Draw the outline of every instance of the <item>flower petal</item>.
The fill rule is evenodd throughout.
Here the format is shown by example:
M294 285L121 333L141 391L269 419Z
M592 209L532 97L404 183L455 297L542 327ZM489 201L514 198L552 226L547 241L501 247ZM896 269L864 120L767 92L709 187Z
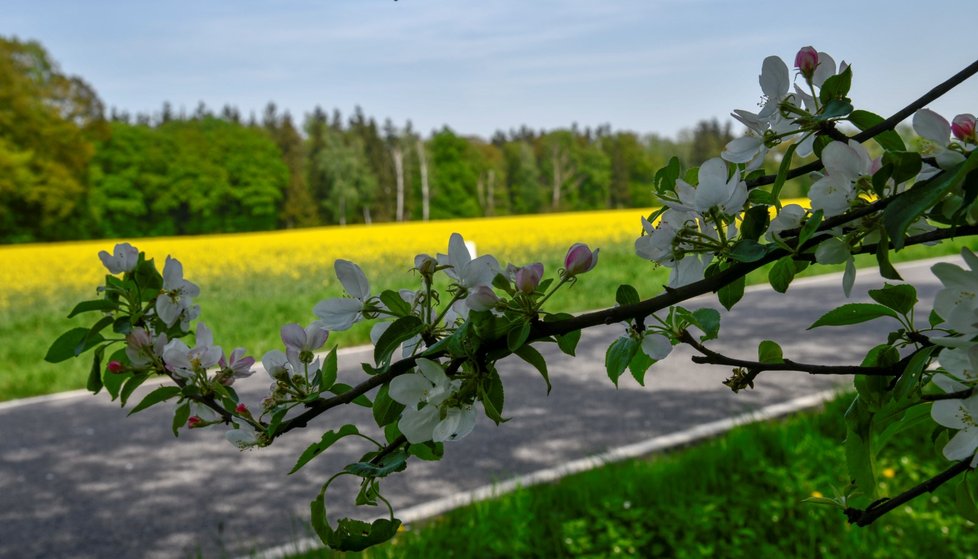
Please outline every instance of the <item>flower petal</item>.
M354 263L346 260L336 260L334 264L335 273L349 295L361 301L365 301L370 295L370 290L368 280L360 267Z

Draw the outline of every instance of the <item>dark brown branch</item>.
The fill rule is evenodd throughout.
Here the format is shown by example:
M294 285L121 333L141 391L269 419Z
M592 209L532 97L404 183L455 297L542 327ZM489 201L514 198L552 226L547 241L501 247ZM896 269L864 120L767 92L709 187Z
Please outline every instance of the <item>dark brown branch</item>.
M948 481L965 472L971 470L969 461L962 461L955 464L943 472L928 480L895 497L878 501L872 504L864 510L852 508L848 508L844 511L850 524L854 524L861 527L867 526L882 516L919 496L933 491Z
M978 59L971 64L944 82L933 88L919 98L877 125L869 128L851 137L851 139L861 143L866 141L885 131L894 129L897 125L920 109L942 96L978 72ZM796 168L789 171L787 177L789 179L804 175L811 172L820 170L823 166L819 160ZM776 175L766 175L748 182L748 189L775 183Z
M840 366L820 365L799 363L786 359L781 363L767 363L739 359L728 357L713 351L701 344L688 332L684 332L680 338L682 342L686 343L704 355L691 357L692 361L699 364L708 364L732 366L759 372L768 371L789 371L804 372L815 375L852 375L856 374L868 376L899 376L903 369L897 364L892 367L869 367L845 365Z
M953 392L938 394L925 394L921 396L921 401L931 401L929 402L955 399L964 399L974 395L974 387L962 390Z

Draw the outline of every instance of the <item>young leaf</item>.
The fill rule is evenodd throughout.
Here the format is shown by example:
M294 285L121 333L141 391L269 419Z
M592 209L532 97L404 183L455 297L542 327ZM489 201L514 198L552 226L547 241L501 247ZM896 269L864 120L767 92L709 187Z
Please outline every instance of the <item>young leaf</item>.
M806 221L799 231L798 242L798 246L800 247L806 243L817 231L823 220L824 212L820 209L814 212Z
M125 381L120 392L120 402L123 407L127 404L128 399L137 388L149 378L149 373L135 373L134 375Z
M838 326L856 324L882 317L888 317L897 318L898 316L894 310L879 304L860 303L849 303L841 306L826 313L811 325L807 329L812 329L821 326Z
M571 356L575 356L576 348L581 338L581 330L576 330L557 337L557 344L560 350L564 353Z
M540 353L536 349L529 345L524 345L514 352L518 356L525 361L536 368L546 382L548 396L552 388L549 376L546 361Z
M381 301L387 308L390 311L397 316L406 316L410 314L411 308L409 304L401 298L401 297L397 292L390 290L386 290L381 293L379 297Z
M742 239L756 241L767 231L770 221L769 208L765 205L755 205L745 212L740 229Z
M45 355L44 360L51 363L58 363L77 356L76 349L87 336L89 328L79 327L65 332L54 341Z
M119 309L118 303L114 301L103 299L94 300L84 301L77 304L68 316L67 318L72 318L81 313L95 311L107 312Z
M97 394L101 389L103 385L102 380L102 362L104 351L106 346L102 345L96 350L93 356L93 361L87 383L87 389L94 394Z
M298 459L296 463L288 473L291 474L297 471L310 461L318 456L339 440L347 436L359 434L357 427L352 424L346 424L336 431L328 431L323 434L320 441L311 445L305 449Z
M481 383L478 385L479 395L482 402L487 417L498 425L503 422L507 421L502 415L504 404L504 391L502 382L497 372L494 369L489 376L485 384Z
M336 347L334 346L327 355L322 366L319 378L318 389L319 393L330 389L336 381L338 369L338 361Z
M399 318L392 323L380 337L375 347L374 356L376 365L382 365L387 363L393 353L400 344L418 334L424 326L420 319L412 315Z
M373 416L378 427L383 427L392 422L397 421L405 407L404 405L393 400L389 395L389 385L384 384L380 389L375 397L372 409Z
M636 289L632 285L623 284L618 287L616 294L616 301L619 305L624 306L635 304L640 302L640 297Z
M886 283L883 288L877 289L869 290L870 297L877 302L904 315L908 314L913 308L917 302L916 290L912 285L906 284L899 284L897 285Z
M154 405L180 395L181 389L176 386L161 386L148 394L130 411L128 415L134 414L150 407Z
M848 120L854 124L860 131L864 131L885 121L881 116L868 111L860 110L855 110L849 114ZM887 151L905 151L906 147L899 134L892 130L888 130L875 135L874 140Z
M620 376L626 369L640 347L639 342L633 338L624 335L613 342L606 352L605 363L608 375L616 387Z
M403 471L406 467L406 462L409 455L405 450L401 449L391 453L383 458L379 463L361 462L347 465L343 470L358 476L366 478L374 478L385 477L392 473Z
M730 310L743 296L746 283L746 276L740 276L740 277L717 290L718 300L725 309Z
M773 364L784 363L782 348L775 342L771 340L763 340L758 347L758 361L762 363Z
M647 371L656 361L650 357L643 351L637 351L628 366L630 373L641 386L644 386L644 378Z
M885 228L879 228L880 238L877 248L876 256L880 273L883 278L895 280L902 280L902 278L890 261L890 242Z
M951 189L965 179L966 176L978 167L978 150L972 152L966 160L952 170L947 170L932 178L915 184L910 189L895 197L891 203L884 209L883 222L895 249L899 250L904 247L906 230L921 215L935 204Z
M531 327L528 321L522 320L515 324L507 331L507 347L510 351L515 352L524 345L529 336Z
M761 245L757 241L749 239L742 239L734 245L728 254L731 259L740 262L754 262L761 259L768 253L765 245Z
M174 412L174 416L172 422L172 431L175 437L179 437L179 429L186 424L190 416L190 412L189 401L185 401L185 402L177 406Z
M877 488L875 472L875 466L871 449L871 428L872 415L857 395L845 416L846 424L846 438L844 442L844 447L849 475L858 490L869 499L875 499L877 494Z
M770 284L774 290L780 293L785 293L794 277L795 273L795 266L791 256L785 256L778 260L771 269L768 276Z
M703 336L700 337L700 341L706 341L714 339L718 336L720 325L720 315L717 310L710 308L701 308L691 313L694 319L693 323L703 332Z

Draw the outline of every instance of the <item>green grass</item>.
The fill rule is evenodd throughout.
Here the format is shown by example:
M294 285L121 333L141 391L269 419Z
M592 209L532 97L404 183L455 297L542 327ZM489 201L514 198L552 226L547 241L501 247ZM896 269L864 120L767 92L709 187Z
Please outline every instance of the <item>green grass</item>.
M323 289L323 277L333 278L332 264L325 262L321 269L308 271L300 280L276 276L229 277L221 281L201 284L202 294L198 301L202 308L202 317L215 333L216 342L226 348L245 347L258 359L265 351L280 346L279 327L288 322L307 324L316 318L310 310L319 300L340 295L333 280L329 289ZM48 346L63 330L93 322L90 315L69 320L64 318L77 301L94 297L93 285L89 290L67 290L54 297L28 297L0 311L0 400L7 400L85 387L90 363L86 358L54 365L42 361ZM614 305L614 293L620 283L631 283L644 298L659 293L668 276L668 271L634 257L631 242L601 247L599 265L572 288L564 290L552 299L548 310L574 312ZM373 293L379 293L382 289L412 287L417 280L408 270L408 265L392 265L384 269L369 268L365 270L372 283ZM933 247L911 247L894 255L896 262L958 253L967 240L955 240ZM549 274L553 274L561 265L565 247L541 247L518 256L517 265L540 260ZM369 325L362 324L350 331L333 335L329 343L345 346L368 342ZM761 270L748 276L751 283L764 283L767 271ZM841 269L819 266L806 271L804 275ZM859 259L860 266L874 266L873 257ZM186 269L187 279L194 280L194 270ZM504 264L508 255L497 255Z
M522 489L502 497L465 507L402 531L392 542L355 555L316 551L295 558L410 558L451 557L469 558L650 557L705 558L871 558L974 557L978 552L978 535L973 524L956 516L952 483L892 513L866 528L849 527L839 509L802 502L817 490L831 497L833 487L844 487L843 413L852 397L842 397L828 404L822 412L801 414L782 421L747 425L703 444L643 460L628 461L562 479L557 483ZM881 493L893 495L936 474L945 462L930 445L926 428L918 428L901 437L881 456L880 471L892 467L893 478L882 477Z

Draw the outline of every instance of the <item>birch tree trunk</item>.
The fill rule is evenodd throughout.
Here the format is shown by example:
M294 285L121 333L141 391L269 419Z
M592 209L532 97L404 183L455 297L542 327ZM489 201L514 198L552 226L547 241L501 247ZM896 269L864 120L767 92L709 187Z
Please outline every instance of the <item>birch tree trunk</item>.
M400 222L404 220L404 182L403 159L403 153L400 146L393 146L392 153L395 167L396 179L396 221Z
M421 179L422 199L422 217L423 221L428 221L430 213L429 210L429 195L430 197L428 178L428 172L424 147L422 138L417 141L417 149L419 161Z

